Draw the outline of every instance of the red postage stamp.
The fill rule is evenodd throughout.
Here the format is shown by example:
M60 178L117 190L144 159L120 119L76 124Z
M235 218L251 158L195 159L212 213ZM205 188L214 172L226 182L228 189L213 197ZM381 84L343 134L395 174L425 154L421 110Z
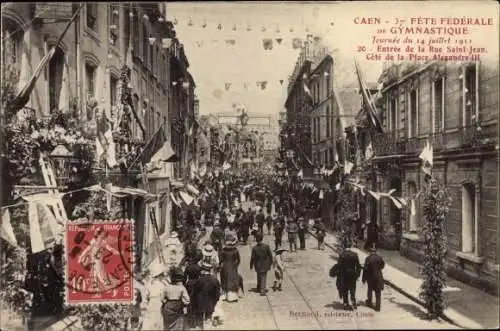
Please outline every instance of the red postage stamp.
M129 220L118 220L116 221L102 221L68 222L65 230L66 268L66 293L65 297L67 305L96 304L107 304L111 303L130 304L134 302L134 292L132 275L134 264L133 241L133 222Z

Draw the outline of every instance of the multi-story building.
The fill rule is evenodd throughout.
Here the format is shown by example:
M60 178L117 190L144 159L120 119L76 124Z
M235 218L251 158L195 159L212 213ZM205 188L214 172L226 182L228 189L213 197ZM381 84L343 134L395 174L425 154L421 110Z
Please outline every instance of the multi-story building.
M452 204L446 222L446 232L448 247L446 260L448 272L455 277L492 292L498 292L499 257L497 248L498 230L498 129L498 63L482 60L482 62L460 63L448 63L429 62L421 64L394 64L384 70L381 79L383 83L381 118L385 131L381 134L372 134L366 141L372 140L375 156L372 161L374 171L372 186L374 190L386 192L395 188L395 195L407 198L410 208L397 209L388 198L371 205L371 212L378 221L381 229L381 242L387 243L411 259L422 260L422 230L424 219L422 195L418 194L425 184L419 154L428 140L432 143L434 155L433 176L446 186L452 200Z

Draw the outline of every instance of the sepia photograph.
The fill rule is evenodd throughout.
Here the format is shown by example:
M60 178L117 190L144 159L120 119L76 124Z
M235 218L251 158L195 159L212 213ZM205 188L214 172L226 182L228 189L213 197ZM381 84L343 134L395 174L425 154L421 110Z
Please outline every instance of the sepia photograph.
M499 197L499 4L495 1L373 1L190 1L142 2L5 2L1 3L0 222L0 331L273 330L498 329L500 268Z

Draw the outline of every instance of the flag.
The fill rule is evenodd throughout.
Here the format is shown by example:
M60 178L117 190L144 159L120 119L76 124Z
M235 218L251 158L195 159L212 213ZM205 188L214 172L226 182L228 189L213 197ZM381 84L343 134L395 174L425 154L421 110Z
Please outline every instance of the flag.
M423 172L430 176L431 174L433 163L433 148L429 141L426 141L426 145L418 157L423 160L422 168Z
M113 137L111 126L104 114L104 110L102 110L102 118L96 120L97 124L96 149L97 160L100 161L103 155L107 164L111 168L117 165L116 156L116 149Z
M383 128L377 114L375 106L367 89L362 79L362 75L359 67L357 61L355 61L355 65L358 82L360 90L362 94L364 109L368 114L368 117L371 123L376 130L381 133L383 132Z
M289 171L285 170L285 176L288 176L288 172Z
M365 150L365 159L368 160L372 158L373 156L373 149L371 141L370 141Z
M272 50L273 48L273 40L271 39L263 39L263 46L264 50Z
M132 163L130 167L132 167L139 159L143 165L144 164L151 162L153 157L157 154L157 152L163 148L166 141L166 137L165 135L163 126L161 126L153 136L149 139L141 153L136 160ZM170 157L172 155L167 155Z
M231 85L231 83L227 82L225 84L225 89L228 90L229 90L229 89Z
M335 186L335 188L337 191L341 189L340 188L341 184L339 183L338 182Z
M311 92L307 85L304 82L303 85L304 91L306 94L310 99L309 101L312 103L313 101L313 97Z
M353 166L354 168L354 164L349 161L347 161L345 162L344 173L346 174L350 174L350 171L351 173Z
M296 38L292 39L292 45L293 49L298 49L302 47L302 39L300 38Z
M35 202L29 202L28 205L29 229L31 244L31 249L32 253L38 253L54 245L56 240L55 234L51 228L50 224L56 222L54 214L50 211L46 205L39 204Z
M187 193L183 191L180 191L179 194L183 201L188 205L189 205L193 202L194 198L190 195Z
M179 207L181 206L179 202L176 198L173 192L171 192L170 195L172 201L175 205Z
M0 230L0 237L7 241L9 243L13 246L17 246L18 245L12 226L10 218L10 213L8 208L6 208L2 210L2 218L1 222L2 222Z
M42 59L35 69L32 75L28 81L15 97L12 103L12 111L16 112L24 107L28 101L38 79L55 53L61 42L63 38L66 34L70 27L77 17L84 5L82 4L75 12L67 25L52 48L49 51Z
M297 174L297 177L302 178L303 178L303 171L301 168L300 170Z
M191 194L195 196L199 196L200 195L200 191L192 185L190 184L186 184L185 187L186 190Z

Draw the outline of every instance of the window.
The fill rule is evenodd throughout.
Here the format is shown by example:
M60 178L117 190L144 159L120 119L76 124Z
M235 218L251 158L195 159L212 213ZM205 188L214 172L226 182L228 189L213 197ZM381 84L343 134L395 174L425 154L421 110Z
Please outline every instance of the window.
M477 240L476 236L477 232L476 216L477 212L477 200L475 188L474 184L467 183L462 186L462 252L467 253L475 253L477 256Z
M410 198L410 202L409 200L410 205L409 216L409 225L408 230L411 232L416 232L418 229L418 218L417 214L419 209L418 206L418 201L416 197L417 191L417 187L414 181L408 183L408 195Z
M142 26L143 30L142 31L142 58L144 62L145 65L147 65L148 56L149 38L147 27L144 23Z
M120 12L119 8L121 8L116 4L110 4L108 8L109 12L110 32L110 43L113 45L118 47L120 26L119 24L120 18Z
M95 97L95 79L96 67L91 64L87 63L85 65L85 79L87 94L87 100L93 97Z
M444 77L440 77L433 82L433 96L434 100L433 105L433 109L434 113L432 121L433 125L433 132L440 132L444 127L444 97L445 93L444 86Z
M331 119L330 121L331 114L330 105L328 105L326 111L326 136L328 139L331 135Z
M397 129L397 103L395 99L393 97L390 101L390 112L389 114L390 120L389 124L390 122L389 130L395 132Z
M416 137L418 134L418 108L417 91L416 89L412 89L409 93L409 138Z
M50 111L58 110L60 101L61 91L63 87L63 73L65 62L65 56L63 52L60 48L57 48L54 54L49 62L48 68L49 72L49 107Z
M96 3L88 3L86 6L86 23L89 28L97 32L98 4Z
M478 82L477 70L477 66L474 62L474 64L470 64L465 67L462 88L462 92L463 126L469 126L473 124L473 116L477 116L478 112L477 82Z
M110 79L110 101L112 112L117 103L118 83L118 79L114 76L111 76Z
M2 18L2 66L12 66L12 69L16 71L19 75L21 68L22 41L23 35L22 31L20 31L18 26L9 20Z

